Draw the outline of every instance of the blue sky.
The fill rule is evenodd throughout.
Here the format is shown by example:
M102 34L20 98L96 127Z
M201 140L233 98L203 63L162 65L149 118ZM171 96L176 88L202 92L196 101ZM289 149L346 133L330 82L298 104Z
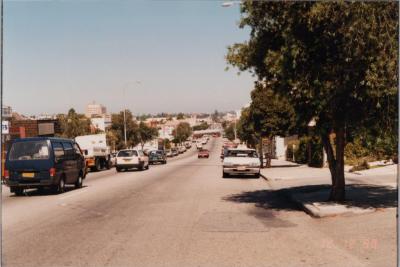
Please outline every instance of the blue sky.
M214 1L39 1L6 1L4 7L5 19L4 28L4 104L12 106L15 111L25 114L55 113L66 112L70 106L83 113L87 103L94 101L104 104L111 112L119 111L125 105L135 113L178 112L210 112L215 109L222 110L238 109L250 101L250 93L254 78L245 73L238 76L236 70L225 71L226 63L224 58L228 45L248 39L249 30L237 28L240 14L238 5L227 8L221 7L221 2ZM126 88L125 98L121 93ZM135 80L140 80L141 84L136 84Z

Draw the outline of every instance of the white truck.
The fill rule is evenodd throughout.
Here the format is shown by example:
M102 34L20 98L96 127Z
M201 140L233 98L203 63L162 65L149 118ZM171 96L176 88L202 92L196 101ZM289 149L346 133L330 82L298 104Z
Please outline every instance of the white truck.
M107 145L106 140L106 134L96 134L92 135L76 136L75 140L80 147L84 155L86 162L86 166L92 171L98 171L105 168L110 169L112 164L111 161L111 156L110 149Z

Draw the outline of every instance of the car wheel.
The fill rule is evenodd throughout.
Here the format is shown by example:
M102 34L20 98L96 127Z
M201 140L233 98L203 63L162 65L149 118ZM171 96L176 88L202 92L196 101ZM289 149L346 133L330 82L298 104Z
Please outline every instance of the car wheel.
M222 177L224 178L228 178L229 176L229 174L224 172L223 173Z
M144 163L142 164L140 164L138 169L142 171L144 170Z
M75 188L77 189L82 188L83 183L83 179L81 174L79 174L77 181L75 183Z
M97 157L95 161L95 165L94 169L95 171L99 171L101 168L101 163L99 159Z
M58 183L59 184L53 187L53 191L54 193L58 193L60 194L64 192L65 192L65 181L64 177L61 177Z
M123 170L121 169L122 168L116 167L116 171L119 172L121 172Z
M148 163L145 168L147 171L149 168L149 163Z
M256 173L258 174L255 174L255 178L260 178L260 173Z
M107 160L106 164L106 168L107 170L111 169L112 164L111 161L112 160Z
M24 189L22 188L14 188L13 191L16 196L22 196L24 192Z

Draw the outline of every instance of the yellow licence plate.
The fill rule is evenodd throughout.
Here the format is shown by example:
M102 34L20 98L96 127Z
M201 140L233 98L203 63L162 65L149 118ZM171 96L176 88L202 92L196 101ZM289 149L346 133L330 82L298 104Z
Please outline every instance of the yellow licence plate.
M32 178L36 175L32 172L24 172L26 173L22 173L22 177L27 178Z

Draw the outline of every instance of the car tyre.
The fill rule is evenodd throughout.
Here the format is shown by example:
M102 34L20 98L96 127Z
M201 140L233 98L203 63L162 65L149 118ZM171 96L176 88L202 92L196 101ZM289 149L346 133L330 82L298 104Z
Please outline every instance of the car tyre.
M225 172L224 171L222 177L224 178L228 178L229 176L229 174Z
M76 182L75 183L75 188L77 189L82 188L83 184L83 178L81 174L79 174L79 175Z
M64 177L61 177L58 183L58 184L53 187L53 192L56 193L60 194L64 192L65 192L65 181Z
M97 158L96 157L94 171L99 171L101 168L102 167L101 164L100 160Z
M256 173L254 177L256 178L260 178L260 173L257 173L257 175Z
M22 188L14 188L13 191L16 196L22 196L24 193L24 189Z
M106 168L107 170L111 169L112 164L110 159L108 159L106 163Z
M122 170L120 167L116 167L116 171L119 172L123 171Z

